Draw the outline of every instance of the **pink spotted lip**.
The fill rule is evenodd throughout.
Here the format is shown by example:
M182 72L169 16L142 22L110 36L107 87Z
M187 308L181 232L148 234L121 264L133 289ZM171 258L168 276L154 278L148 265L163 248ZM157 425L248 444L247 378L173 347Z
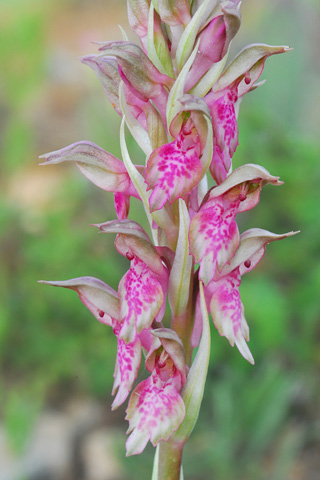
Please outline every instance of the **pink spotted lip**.
M149 190L153 189L152 193L149 200L151 211L160 210L166 202L172 203L179 198L183 198L197 185L200 180L202 170L201 163L197 154L198 146L191 146L184 151L181 140L175 140L174 142L161 146L152 153L148 160L145 178Z
M160 283L149 269L144 262L135 257L131 262L130 268L120 282L119 286L120 312L122 324L119 337L129 343L135 341L136 335L146 328L150 328L153 321L158 314L164 301L164 294Z

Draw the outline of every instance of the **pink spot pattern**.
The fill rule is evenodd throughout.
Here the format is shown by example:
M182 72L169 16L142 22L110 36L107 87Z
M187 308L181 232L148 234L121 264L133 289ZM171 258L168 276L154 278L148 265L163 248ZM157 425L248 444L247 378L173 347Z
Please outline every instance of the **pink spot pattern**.
M138 454L142 452L150 439L154 446L161 440L167 440L177 429L183 421L185 414L185 405L179 393L181 386L181 378L179 372L175 371L177 369L170 367L163 367L168 370L167 375L162 375L167 380L161 380L156 367L150 377L138 385L131 395L127 411L126 419L129 420L129 426L128 433L132 432L127 441L127 455Z
M245 318L243 305L241 301L239 289L241 281L240 269L238 267L227 275L221 277L216 281L212 280L205 289L205 294L214 323L220 334L228 339L232 346L236 344L240 352L249 362L253 364L254 360L246 342L249 341L249 329Z
M185 148L182 141L179 139L171 143L163 145L155 150L148 159L145 180L148 186L148 190L153 189L149 202L151 211L160 210L168 200L170 204L179 198L185 198L198 183L200 181L202 169L200 160L198 156L199 145L195 145Z
M164 301L164 294L160 282L144 262L136 257L132 260L129 271L125 274L119 284L120 313L122 324L119 337L129 343L134 342L137 336L144 328L150 328L153 321L158 314Z
M238 270L226 276L221 280L217 282L215 288L211 301L212 309L211 308L214 322L219 331L223 334L230 331L229 338L230 342L233 344L239 329L241 329L242 309L241 299L240 297L239 288L241 280ZM228 321L230 324L227 329L224 324Z
M118 408L126 399L132 387L134 382L137 377L141 359L141 344L138 337L134 343L128 343L118 338L118 343L117 356L114 376L113 395L117 390L117 394L112 405L112 409Z
M213 177L218 184L224 181L231 166L231 159L238 145L238 128L236 116L235 105L238 98L236 86L232 89L228 88L218 99L214 101L211 107L211 113L213 121L213 157L210 167L210 171Z
M238 247L239 241L239 231L235 220L236 210L235 206L230 205L226 208L221 198L218 198L213 201L206 208L202 208L194 217L191 223L190 230L190 250L196 261L200 263L200 278L206 285L215 276L232 257Z

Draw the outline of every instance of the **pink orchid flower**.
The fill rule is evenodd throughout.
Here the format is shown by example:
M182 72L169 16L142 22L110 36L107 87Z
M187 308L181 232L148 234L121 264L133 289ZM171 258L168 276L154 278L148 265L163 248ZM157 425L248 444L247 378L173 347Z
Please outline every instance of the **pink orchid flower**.
M199 278L207 285L222 269L231 259L237 250L239 243L239 233L235 218L238 213L252 209L258 202L262 185L269 183L280 185L279 177L272 176L263 168L252 163L238 168L220 185L211 189L199 210L192 220L190 227L190 250L196 262L200 263Z
M186 380L186 368L183 344L177 334L168 329L154 330L155 339L146 359L146 368L151 373L150 377L139 384L133 391L129 401L126 418L129 422L128 433L131 433L126 444L128 455L141 453L150 439L154 446L162 440L167 440L177 429L183 421L185 414L185 405L179 393Z

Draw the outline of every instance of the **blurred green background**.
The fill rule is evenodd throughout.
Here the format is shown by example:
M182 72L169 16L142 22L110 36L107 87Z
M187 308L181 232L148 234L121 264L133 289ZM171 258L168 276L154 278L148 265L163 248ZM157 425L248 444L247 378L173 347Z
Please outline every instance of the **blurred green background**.
M102 405L104 428L116 428L113 445L106 447L120 465L114 476L84 473L71 466L66 474L58 473L50 477L55 480L150 479L153 450L150 446L142 456L125 459L125 431L124 410L109 414L116 341L111 331L98 323L72 293L37 284L38 279L66 279L84 275L97 276L116 289L129 263L115 253L112 236L100 235L89 224L102 222L115 217L112 196L91 184L71 165L39 167L37 156L83 139L92 141L120 157L118 135L119 119L106 100L102 89L92 71L78 61L78 56L97 52L93 41L121 39L118 23L128 30L124 0L0 0L0 48L1 64L0 89L0 196L1 200L0 215L0 342L1 368L0 391L0 459L14 465L26 457L37 421L45 411L65 412L75 400ZM320 5L318 0L247 0L242 7L242 29L232 47L233 55L248 43L260 42L294 47L294 51L268 60L262 78L268 82L243 100L239 115L240 144L234 157L234 166L250 162L259 163L286 182L281 188L265 187L257 208L238 217L240 230L258 226L278 233L301 229L300 235L269 246L265 258L257 268L243 279L241 293L251 333L250 345L256 364L253 368L212 328L212 356L203 405L198 424L186 448L184 462L185 480L294 480L319 478L320 466L320 348L320 261L319 248L320 162L320 93L319 85ZM10 467L0 480L31 480L42 477ZM130 142L132 156L137 163L141 162L139 149ZM142 219L142 213L134 210L139 205L133 202L133 218Z

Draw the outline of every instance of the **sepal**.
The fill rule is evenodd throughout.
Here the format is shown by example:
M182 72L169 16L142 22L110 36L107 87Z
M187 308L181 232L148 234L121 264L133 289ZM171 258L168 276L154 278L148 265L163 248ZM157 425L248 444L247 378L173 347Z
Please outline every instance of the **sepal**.
M122 81L119 87L119 99L121 110L124 116L127 125L132 135L144 153L148 156L152 153L152 148L148 134L146 130L139 120L137 115L134 114L134 111L132 111L132 107L128 104L124 91L124 86ZM151 105L150 103L150 108L154 108Z
M237 168L219 185L211 189L207 198L206 199L207 202L220 196L228 194L228 199L230 202L235 201L240 201L236 212L243 212L253 208L258 202L262 186L269 183L273 185L280 185L284 182L279 181L279 177L271 175L264 167L254 164L247 164Z
M162 21L166 24L172 26L184 25L186 26L191 20L189 3L188 0L158 0L158 10Z
M93 143L86 141L81 141L59 150L39 156L46 160L40 165L56 164L64 162L74 162L77 166L83 175L87 177L90 181L99 187L107 191L121 193L138 197L137 191L131 181L123 162Z
M132 220L128 219L122 220L114 220L108 221L104 223L92 225L99 228L101 232L108 233L112 233L128 235L133 236L139 238L145 242L151 244L151 240L145 231L140 225L140 224Z
M80 61L84 64L89 66L95 73L102 85L106 95L111 104L120 116L122 116L122 114L119 102L119 93L118 95L119 85L121 80L118 71L118 67L117 63L114 59L108 58L102 58L98 55L89 55L80 58Z
M148 24L148 17L150 2L150 0L127 0L127 4L128 16L129 24L132 30L142 39L147 36Z
M242 96L247 91L249 91L262 73L263 65L261 70L259 67L258 69L254 68L259 62L265 62L266 58L272 55L287 52L291 50L291 48L287 46L272 46L264 44L254 44L246 47L238 54L225 70L213 87L214 92L220 91L231 85L242 77L243 84L240 88ZM252 69L254 69L255 75L252 75Z
M77 292L81 301L100 322L112 326L112 319L120 320L119 300L117 292L100 280L96 278L87 276L89 277L80 277L64 281L46 281L42 280L38 282L49 285L71 289Z
M294 235L300 232L290 232L283 234L277 234L258 228L252 228L241 234L239 247L231 260L223 269L221 273L222 276L226 275L238 268L241 276L250 271L258 264L264 255L266 246L270 242L283 239Z
M157 69L139 46L129 42L120 41L116 42L112 42L100 43L99 51L103 52L104 55L115 56L122 71L128 82L128 86L133 88L137 95L141 95L144 100L157 97L161 94L164 85L169 88L173 85L173 80L169 77L161 73Z
M94 225L103 233L115 233L119 235L116 238L115 245L119 253L130 260L134 257L137 257L145 263L155 274L162 275L165 268L163 264L160 256L144 229L136 222L131 220L125 219L127 220L114 220L99 224Z

